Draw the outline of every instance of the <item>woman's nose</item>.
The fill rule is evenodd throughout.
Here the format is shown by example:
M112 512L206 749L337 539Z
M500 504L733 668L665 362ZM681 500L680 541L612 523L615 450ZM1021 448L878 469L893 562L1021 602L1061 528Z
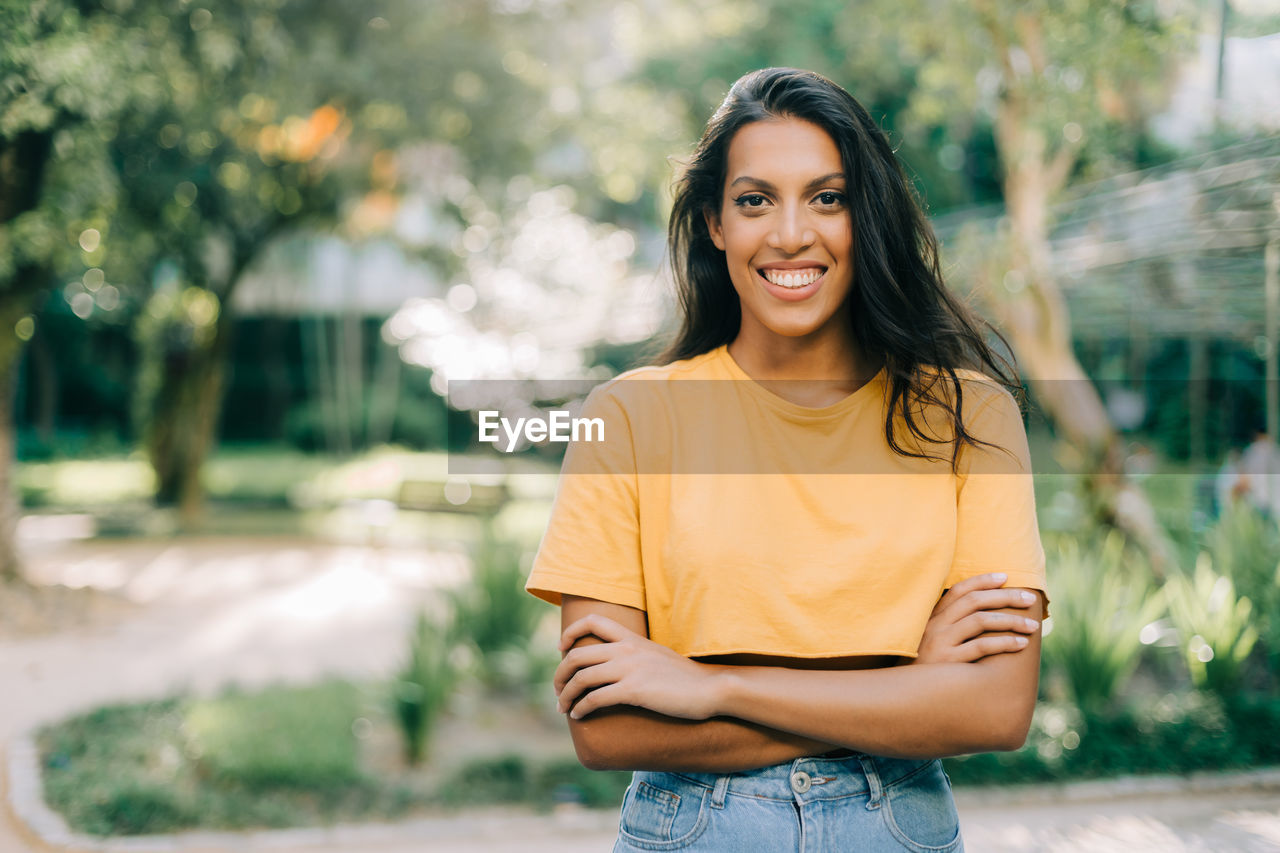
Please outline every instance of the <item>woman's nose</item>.
M784 208L775 219L775 226L768 237L768 245L787 254L796 254L816 242L816 232L810 227L803 209L790 209Z

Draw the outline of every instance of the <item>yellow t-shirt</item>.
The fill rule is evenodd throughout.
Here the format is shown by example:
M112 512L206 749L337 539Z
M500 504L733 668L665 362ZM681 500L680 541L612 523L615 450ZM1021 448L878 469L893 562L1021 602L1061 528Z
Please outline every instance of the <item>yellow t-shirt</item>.
M883 372L837 404L815 408L794 404L749 378L724 347L671 365L630 370L591 392L580 415L604 422L604 441L569 444L550 519L525 588L555 605L565 593L644 609L652 639L686 656L749 653L805 658L890 654L913 657L933 606L946 588L969 576L998 571L1009 574L1006 586L1045 589L1045 563L1036 520L1028 446L1019 408L1010 394L978 372L961 371L964 424L971 434L1004 449L962 447L957 473L950 468L950 431L940 409L921 413L930 435L948 440L941 445L911 443L904 424L894 430L900 444L946 458L944 462L904 457L891 450L884 435L887 384Z

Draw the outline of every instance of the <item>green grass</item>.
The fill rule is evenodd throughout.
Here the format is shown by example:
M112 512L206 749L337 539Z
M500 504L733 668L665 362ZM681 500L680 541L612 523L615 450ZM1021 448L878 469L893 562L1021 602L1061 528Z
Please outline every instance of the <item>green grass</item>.
M446 766L386 767L386 753L371 745L395 743L394 721L388 716L387 685L360 687L339 680L303 687L274 687L252 692L233 691L211 699L180 698L105 707L46 727L37 736L43 771L45 800L77 831L97 836L137 835L197 829L220 830L293 827L401 818L409 814L501 803L518 803L545 809L561 801L608 807L619 803L630 774L596 774L577 765L566 737L564 755L540 759L485 756Z
M420 453L393 447L376 448L356 456L341 458L270 446L222 447L208 462L202 475L209 503L197 533L228 535L324 535L360 542L375 536L396 541L446 541L467 544L480 539L479 518L463 513L400 511L388 523L364 501L395 501L406 479L445 480L448 476L448 455L441 453ZM126 456L20 462L14 476L23 506L38 512L87 512L95 516L99 536L169 535L175 532L176 519L156 510L151 501L155 481L146 459L137 454ZM543 532L555 487L555 469L535 460L513 460L508 486L511 498L494 519L495 530L529 549L535 548ZM375 530L369 524L376 516L382 526Z
M19 463L16 472L16 481L23 504L28 507L81 507L95 505L116 504L149 499L154 491L154 476L149 466L140 455L126 457L83 459Z
M294 506L335 506L354 499L396 499L401 483L407 479L445 480L448 476L449 456L441 452L418 452L395 447L379 447L351 457L304 453L289 447L260 445L252 446L223 446L209 459L203 472L203 482L211 500ZM149 499L154 489L154 476L143 454L19 462L16 480L25 506L81 508ZM554 493L556 468L533 460L520 460L512 464L511 490L514 497L541 503Z
M352 726L360 711L359 693L349 684L335 682L302 688L274 688L255 694L231 694L211 700L178 700L107 707L44 729L37 738L44 765L45 798L76 830L95 835L123 835L203 828L283 827L314 824L355 817L389 817L401 814L410 801L398 785L368 777L360 768Z
M190 747L200 758L201 768L214 782L251 787L337 788L362 781L358 766L357 740L351 726L360 716L360 700L354 686L337 681L306 688L275 687L256 693L232 693L216 699L190 703L183 716L183 729Z

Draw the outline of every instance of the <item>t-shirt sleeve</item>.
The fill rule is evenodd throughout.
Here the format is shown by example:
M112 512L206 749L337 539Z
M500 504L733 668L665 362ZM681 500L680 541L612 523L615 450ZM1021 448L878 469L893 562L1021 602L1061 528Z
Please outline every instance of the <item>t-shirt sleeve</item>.
M644 609L646 600L641 560L638 496L634 445L629 420L615 393L605 384L587 396L578 418L597 419L603 424L603 440L570 442L563 462L549 521L525 587L531 594L558 606L564 593Z
M1024 587L1046 591L1045 556L1038 530L1029 446L1020 410L1013 396L1002 388L984 385L983 400L979 400L975 416L965 419L966 428L972 436L995 446L964 446L960 452L957 486L957 525L955 553L946 587L972 576L993 572L1007 573L1006 587Z

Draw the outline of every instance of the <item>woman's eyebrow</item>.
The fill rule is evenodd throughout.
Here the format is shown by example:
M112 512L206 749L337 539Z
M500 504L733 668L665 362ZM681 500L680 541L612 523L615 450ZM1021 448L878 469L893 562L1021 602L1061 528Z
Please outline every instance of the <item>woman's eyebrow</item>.
M733 180L729 187L736 186L743 183L755 185L767 190L775 191L776 187L768 181L744 175ZM845 174L841 172L832 172L809 181L804 190L809 190L832 181L845 179Z

